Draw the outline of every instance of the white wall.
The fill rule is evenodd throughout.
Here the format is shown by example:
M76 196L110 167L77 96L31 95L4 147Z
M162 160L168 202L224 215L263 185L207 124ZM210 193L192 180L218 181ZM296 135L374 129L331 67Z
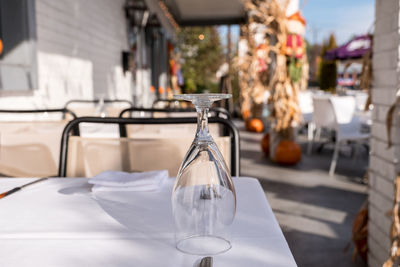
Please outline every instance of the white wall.
M393 183L400 169L399 163L400 149L400 122L398 114L399 106L395 114L394 124L392 132L392 140L394 144L392 148L387 149L386 115L389 108L395 98L396 92L400 87L400 64L399 43L400 38L399 16L400 8L398 0L376 0L376 7L375 14L376 20L374 37L373 58L373 66L374 84L372 92L372 102L374 106L372 132L371 145L370 168L369 210L368 241L369 250L368 265L373 267L382 266L383 262L388 258L391 245L390 237L392 218L386 214L393 208L394 187Z
M38 87L31 96L0 97L0 104L1 108L29 108L60 107L69 99L83 98L88 99L102 95L112 98L118 98L132 100L132 82L131 73L123 74L121 64L121 52L128 49L126 22L123 7L126 0L36 0L37 50L37 67Z

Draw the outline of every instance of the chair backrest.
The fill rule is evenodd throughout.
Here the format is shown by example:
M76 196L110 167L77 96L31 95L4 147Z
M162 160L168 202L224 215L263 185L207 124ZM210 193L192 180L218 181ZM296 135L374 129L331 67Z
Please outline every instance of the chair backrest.
M1 136L0 149L0 173L5 176L12 177L34 177L53 176L57 175L59 151L62 132L68 121L64 120L57 120L59 121L49 120L52 116L45 115L39 120L24 121L17 119L14 121L0 121L0 132ZM45 110L0 110L0 114L14 114L13 120L17 114L23 119L28 119L20 114L28 114L33 115L55 113L65 114L69 113L72 117L76 117L74 113L64 109L49 109Z
M303 115L304 114L313 113L314 108L313 107L313 95L311 91L305 90L307 91L300 91L298 95L299 107Z
M196 109L192 108L150 108L135 107L122 110L119 117L137 117L162 118L185 117L197 117ZM171 132L175 130L177 125L170 124L170 125L166 127L165 124L160 130L160 126L155 125L151 125L141 126L133 125L129 126L128 131L133 132L142 132L152 130L158 131ZM226 109L219 107L211 107L209 110L209 118L214 116L221 117L227 119L231 119L230 113ZM229 130L223 125L217 124L209 125L209 129L212 135L214 136L222 134L225 135L229 134ZM190 133L194 133L196 126L192 124L185 127ZM149 129L142 129L147 128Z
M336 121L336 117L334 109L329 97L322 96L318 96L313 98L313 109L314 109L312 122L313 121L317 127L325 127L335 129L337 125Z
M356 104L355 97L351 96L331 96L330 99L333 106L333 108L335 112L337 123L342 124L350 123L351 122L355 112L356 108Z
M355 107L355 101L354 97L350 96L319 96L313 98L314 111L313 116L313 121L317 127L324 127L333 129L337 128L339 124L343 124L350 123L354 115Z
M70 136L68 147L67 165L66 172L66 177L92 177L106 170L113 170L133 172L134 171L146 171L166 169L171 176L176 176L178 172L180 165L194 138L186 136L179 138L164 137L152 138L87 138L76 136ZM229 166L231 162L230 157L230 136L216 137L214 139Z
M362 92L357 92L354 94L356 106L357 110L362 111L366 110L365 109L366 104L368 100L368 93L364 92L360 91Z
M189 148L194 136L194 132L189 136L168 136L164 134L151 136L149 135L128 135L126 128L129 125L158 125L181 124L192 124L197 122L197 118L113 118L83 117L71 121L65 128L63 134L60 151L59 176L62 177L69 176L73 177L82 176L92 176L101 171L109 169L127 171L145 171L157 169L169 169L171 176L176 174L185 154ZM216 123L225 125L229 131L230 136L214 137L214 139L228 163L230 162L230 169L233 176L239 175L240 170L239 139L239 134L237 129L230 120L217 117L211 117L209 121L210 125ZM78 136L71 136L71 131L81 123L117 124L121 127L121 138L82 138Z
M77 99L72 99L65 104L65 108L67 108L75 112L78 117L89 116L96 116L99 111L97 105L103 100L105 112L107 117L118 117L121 111L122 110L133 106L132 102L128 100L118 99L111 100L109 99L100 100L100 99L87 100Z

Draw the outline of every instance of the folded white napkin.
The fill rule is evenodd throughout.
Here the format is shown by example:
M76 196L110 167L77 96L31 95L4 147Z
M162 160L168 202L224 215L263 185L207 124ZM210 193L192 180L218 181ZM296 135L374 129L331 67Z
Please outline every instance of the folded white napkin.
M93 192L98 191L156 191L160 189L169 176L167 170L158 171L140 172L132 173L113 171L105 171L90 179L87 182L94 185L92 189Z

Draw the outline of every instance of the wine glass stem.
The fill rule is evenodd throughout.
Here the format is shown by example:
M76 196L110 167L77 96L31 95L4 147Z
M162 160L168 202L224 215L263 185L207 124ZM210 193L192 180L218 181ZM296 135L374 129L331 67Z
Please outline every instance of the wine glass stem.
M209 108L203 107L198 107L196 108L197 114L197 121L196 140L202 141L209 140L210 140L211 137L209 133L208 124L208 112Z

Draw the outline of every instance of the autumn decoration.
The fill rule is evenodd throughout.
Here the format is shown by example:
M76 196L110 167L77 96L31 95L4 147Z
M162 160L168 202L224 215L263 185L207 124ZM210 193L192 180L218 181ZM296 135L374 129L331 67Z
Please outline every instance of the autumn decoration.
M247 23L241 26L241 34L239 44L239 52L236 64L239 70L239 79L241 90L241 103L242 115L246 111L251 111L251 118L261 118L265 104L265 95L269 95L268 102L269 115L268 119L271 125L270 138L270 157L275 161L275 151L279 143L283 140L294 142L294 129L298 124L301 118L301 114L298 103L298 92L306 87L308 76L308 66L306 54L304 37L306 21L298 11L293 14L287 14L288 0L281 1L277 0L266 1L262 0L246 0L244 6L248 16Z
M250 110L243 110L242 113L242 117L244 121L245 119L245 121L249 119L251 117L251 113Z
M368 207L367 202L364 202L361 208L357 214L353 222L352 233L352 239L354 244L353 259L354 261L357 253L362 258L364 262L367 262L368 244L367 246L368 234Z
M281 140L276 148L275 155L275 161L280 164L287 165L293 165L299 162L301 158L301 149L299 145L293 141L289 140Z
M400 234L400 175L399 173L394 182L394 199L393 208L391 214L392 218L391 235L391 243L390 256L387 260L382 266L387 267L398 266L398 262L400 262L400 242L399 238Z
M264 129L264 127L263 123L260 119L256 118L251 118L246 121L246 129L251 132L261 133Z

